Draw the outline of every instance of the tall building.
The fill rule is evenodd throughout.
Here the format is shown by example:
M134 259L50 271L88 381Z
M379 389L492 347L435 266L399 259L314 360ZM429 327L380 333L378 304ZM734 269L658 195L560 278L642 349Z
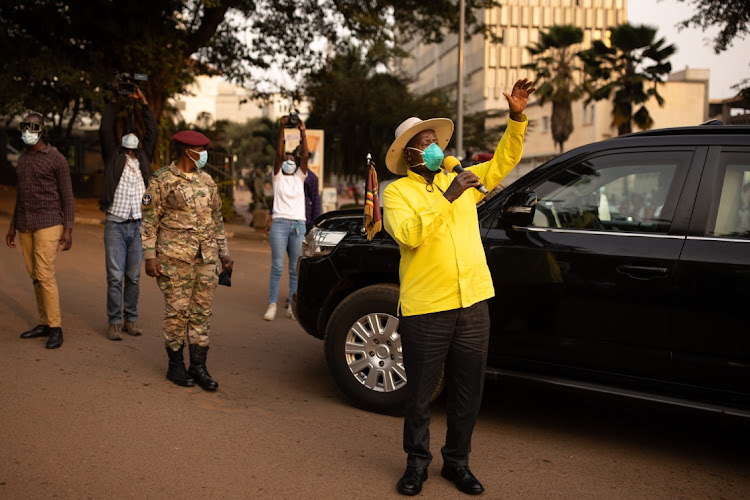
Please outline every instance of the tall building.
M589 49L593 40L608 40L611 28L627 22L627 0L500 0L502 6L486 9L480 13L491 33L502 41L495 42L481 34L473 35L464 45L464 115L480 112L508 110L502 92L509 91L515 81L522 78L534 79L536 74L521 67L532 61L526 47L539 40L539 33L555 25L571 24L583 29L584 37L579 49ZM708 70L687 68L669 76L668 81L659 90L666 103L663 108L652 98L646 105L654 121L654 128L660 128L698 124L708 119ZM455 92L457 82L458 36L450 33L441 44L425 44L416 39L405 46L411 57L395 61L395 69L413 81L410 89L420 95L439 88ZM508 181L512 181L560 152L551 135L551 102L542 106L532 97L526 111L530 124L527 132L522 162L509 176ZM573 133L563 146L567 150L618 135L612 124L612 102L605 100L585 105L583 99L573 103ZM505 123L507 117L486 119L487 127ZM453 152L459 156L464 152Z
M592 40L606 39L610 28L627 22L626 0L501 0L502 6L490 8L478 13L490 30L502 42L494 42L482 34L477 34L464 44L465 100L465 113L471 113L499 109L507 106L501 93L508 90L517 79L527 77L532 79L533 73L520 67L531 61L527 46L539 40L539 32L555 25L572 24L584 30L584 41L580 48L589 48ZM457 62L458 36L450 33L442 43L428 45L416 40L406 45L405 49L413 56L396 62L396 67L406 76L412 80L411 90L419 94L442 88L455 88L458 73Z
M291 109L289 99L280 94L273 94L266 100L255 99L249 90L215 76L207 76L203 75L197 77L184 94L178 95L173 98L172 102L178 114L178 119L182 119L187 123L200 123L205 127L217 120L227 120L239 123L243 123L250 119L263 117L273 120L277 120L282 116L290 113ZM295 106L304 120L308 117L310 109L310 103L305 100Z

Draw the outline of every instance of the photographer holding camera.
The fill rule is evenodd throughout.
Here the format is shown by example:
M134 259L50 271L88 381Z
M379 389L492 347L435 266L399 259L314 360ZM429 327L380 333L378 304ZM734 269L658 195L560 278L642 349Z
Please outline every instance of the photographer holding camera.
M137 325L140 269L143 255L140 233L142 215L141 202L151 175L151 163L155 150L158 135L156 119L143 93L137 86L117 81L113 85L115 94L103 112L99 132L105 168L102 190L100 197L100 209L106 213L104 236L107 279L107 308L108 324L107 337L111 340L122 340L121 330L133 336L141 335L142 331ZM127 91L134 90L127 98L140 101L145 131L142 138L135 128L127 128L122 136L118 138L115 109L118 95L123 96L123 89Z
M288 318L294 318L291 308L291 298L297 287L296 263L301 255L303 241L306 231L306 212L304 183L308 172L308 159L309 153L304 122L295 113L281 118L281 123L274 166L273 186L274 190L273 209L273 219L269 221L266 231L269 236L272 253L272 261L269 288L269 304L263 319L270 321L274 319L276 315L279 286L284 264L284 255L288 252L289 262L289 291L286 303ZM289 124L294 124L299 128L301 152L298 165L292 152L285 152L284 130Z

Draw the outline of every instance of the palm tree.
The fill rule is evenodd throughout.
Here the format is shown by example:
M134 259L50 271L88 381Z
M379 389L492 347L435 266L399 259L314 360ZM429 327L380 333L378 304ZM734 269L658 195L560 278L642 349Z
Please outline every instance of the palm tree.
M652 26L623 24L611 30L609 46L601 41L595 41L590 49L580 53L588 77L586 85L589 96L587 102L609 98L614 92L612 119L612 126L617 127L618 135L631 133L633 121L640 129L645 130L653 127L653 120L644 104L653 96L661 107L665 101L658 92L658 85L671 70L671 64L666 60L677 51L673 44L665 45L665 38L656 39L657 29Z
M575 84L574 77L575 72L582 70L574 64L578 53L574 46L583 40L583 32L580 28L570 25L552 26L549 31L540 33L540 41L527 47L530 54L535 58L533 62L522 67L536 71L536 81L538 88L536 94L541 106L548 100L552 101L551 129L553 139L563 153L564 143L569 137L574 129L572 114L572 103L583 96L583 87Z

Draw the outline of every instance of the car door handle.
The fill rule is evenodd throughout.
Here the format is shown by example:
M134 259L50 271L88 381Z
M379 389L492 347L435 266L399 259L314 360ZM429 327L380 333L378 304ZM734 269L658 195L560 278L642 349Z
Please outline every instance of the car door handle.
M640 280L648 280L658 278L664 278L668 276L669 272L669 268L644 266L621 265L616 268L617 272L624 274L632 278Z

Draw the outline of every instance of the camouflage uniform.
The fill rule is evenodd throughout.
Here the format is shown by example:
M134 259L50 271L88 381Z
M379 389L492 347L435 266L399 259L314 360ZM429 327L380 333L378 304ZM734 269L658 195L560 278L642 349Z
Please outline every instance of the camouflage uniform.
M142 202L143 220L141 230L144 259L157 258L162 272L157 278L157 283L165 298L165 308L163 330L167 344L174 351L178 350L187 338L190 344L208 347L212 298L218 282L218 269L220 258L229 255L221 209L222 203L215 183L209 174L196 169L190 178L173 164L155 171Z

